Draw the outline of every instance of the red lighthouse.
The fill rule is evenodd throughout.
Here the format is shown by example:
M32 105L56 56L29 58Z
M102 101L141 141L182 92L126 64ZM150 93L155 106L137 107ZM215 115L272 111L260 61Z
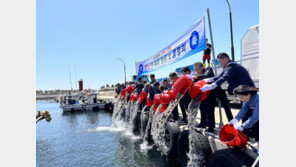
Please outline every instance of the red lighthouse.
M83 91L83 80L81 78L79 81L79 92Z

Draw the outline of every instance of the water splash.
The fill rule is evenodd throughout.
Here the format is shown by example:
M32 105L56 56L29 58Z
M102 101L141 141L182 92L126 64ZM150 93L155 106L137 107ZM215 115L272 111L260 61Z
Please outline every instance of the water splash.
M140 129L141 127L140 131L140 135L142 139L143 137L144 139L145 131L147 128L148 119L147 121L146 119L148 115L149 118L149 109L147 112L147 109L146 104L141 111L140 118L140 122L141 124Z
M183 95L178 93L174 101L170 102L167 109L165 111L161 112L160 111L161 106L162 108L162 104L160 104L155 113L153 117L151 128L151 134L154 142L157 147L157 151L158 150L163 154L167 156L170 150L169 144L170 145L169 141L166 140L166 125L169 121L170 116L174 108L178 105L180 100L183 96Z
M140 144L140 151L144 153L147 153L151 148L152 150L153 146L149 145L147 141L144 140L142 144Z
M131 129L129 124L128 124L122 120L118 120L114 122L113 121L112 130L113 128L115 129L119 129L115 132L121 132L121 134L133 140L138 140L141 138L138 136L134 135Z
M163 105L159 105L154 113L153 106L146 112L146 105L141 111L139 101L135 102L128 102L125 100L120 100L115 104L112 119L114 129L109 129L111 130L118 131L122 130L126 136L134 139L138 139L142 138L144 142L140 145L141 151L145 152L155 146L158 151L165 155L168 155L170 148L170 143L166 140L167 134L166 129L166 125L169 121L170 116L173 110L178 104L183 95L178 94L175 100L170 103L167 109L163 112L159 112ZM197 152L195 148L197 148L199 143L197 141L194 129L196 124L196 118L200 103L200 101L192 100L189 105L187 113L188 117L189 135L189 151L188 155L189 159L188 166L201 166L203 159L203 154ZM137 123L136 122L139 116L141 121L140 125L140 136L135 136L134 128ZM144 118L145 114L148 115L148 119L147 124L145 129L144 126ZM152 140L154 144L149 146L150 141L148 140ZM115 127L122 127L118 129Z
M116 99L115 104L114 102L114 107L112 116L112 120L115 120L119 114L119 112L120 112L122 107L124 103L125 102L119 99Z
M129 122L131 110L131 106L133 102L129 101L127 105L125 106L126 108L125 119L124 117L125 122Z
M195 129L195 125L197 124L197 116L198 110L200 106L200 101L194 99L193 98L189 104L187 113L188 117L188 121L189 139L189 152L187 155L189 159L188 163L187 164L188 167L193 167L202 166L204 159L203 154L202 152L198 152L198 149L195 148L201 148L201 146L196 137L197 137Z
M117 127L113 126L109 127L105 126L100 126L95 129L90 129L86 131L91 132L98 132L105 131L116 132L120 132L126 130L122 127Z
M152 138L151 134L152 122L154 114L155 113L153 109L154 106L152 106L149 108L148 115L148 120L145 131L144 138L143 136L144 141L148 142L149 143L147 144L152 143Z

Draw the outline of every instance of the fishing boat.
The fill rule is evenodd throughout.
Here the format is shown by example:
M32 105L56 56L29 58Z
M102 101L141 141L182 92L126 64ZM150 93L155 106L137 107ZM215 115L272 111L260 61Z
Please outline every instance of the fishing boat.
M63 109L63 112L85 111L97 111L101 109L105 109L107 111L112 111L113 106L111 101L99 99L97 98L98 93L89 93L89 94L81 92L82 93L77 94L73 94L63 97L60 104L61 104L61 108Z

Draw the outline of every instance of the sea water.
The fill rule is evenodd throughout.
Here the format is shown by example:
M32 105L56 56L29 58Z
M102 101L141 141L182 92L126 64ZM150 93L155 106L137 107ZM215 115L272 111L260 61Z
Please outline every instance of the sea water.
M36 166L41 167L75 167L79 166L84 167L91 167L95 166L102 167L104 166L109 167L116 166L114 167L151 166L163 167L166 166L178 166L178 164L170 164L166 162L165 157L158 152L155 148L150 146L146 143L138 136L136 136L130 131L129 124L123 121L118 121L114 124L112 121L112 114L102 110L98 111L89 111L64 114L59 103L54 103L47 101L37 101L36 110L49 110L52 119L49 123L44 120L39 121L36 125ZM121 106L114 106L114 110L119 108ZM131 106L135 108L137 106Z

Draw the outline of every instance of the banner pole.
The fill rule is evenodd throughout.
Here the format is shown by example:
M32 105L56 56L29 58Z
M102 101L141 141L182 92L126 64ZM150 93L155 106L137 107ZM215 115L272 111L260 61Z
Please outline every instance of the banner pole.
M209 25L210 34L212 46L212 53L214 65L215 75L217 75L216 62L215 57L214 44L212 34L211 23L210 19L210 15L209 8L207 8L208 19ZM218 102L219 106L219 110L220 122L219 127L220 129L223 125L222 114L221 107L221 103L219 99Z
M209 8L207 8L208 21L210 33L211 42L212 46L212 53L214 65L215 75L217 75L216 63L215 58L214 41L213 43L212 31L211 26L210 15Z

